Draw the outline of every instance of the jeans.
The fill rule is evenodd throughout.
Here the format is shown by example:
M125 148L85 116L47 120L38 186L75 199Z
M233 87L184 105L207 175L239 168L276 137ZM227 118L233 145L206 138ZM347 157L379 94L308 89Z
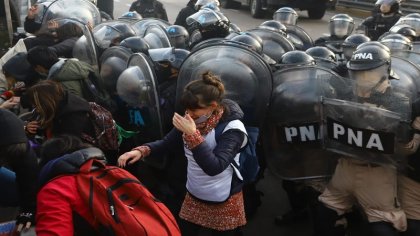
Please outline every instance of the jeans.
M0 189L2 189L2 194L0 194L0 206L5 207L14 207L19 205L19 199L15 173L8 169L4 167L0 167Z

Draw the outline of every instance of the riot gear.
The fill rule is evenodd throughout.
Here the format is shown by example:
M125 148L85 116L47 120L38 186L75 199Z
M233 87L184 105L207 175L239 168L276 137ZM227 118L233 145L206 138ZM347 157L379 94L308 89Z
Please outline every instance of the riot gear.
M315 59L319 58L335 62L336 61L336 57L334 53L332 51L325 47L319 46L315 46L317 47L313 47L306 50L306 53L311 56Z
M229 30L231 33L236 32L236 33L240 33L241 31L240 27L236 24L232 23L230 23L230 30Z
M363 43L358 46L357 46L356 50L358 50L363 47L370 46L378 47L379 48L386 51L389 55L391 53L390 49L388 47L381 43L377 41L369 41L364 43Z
M351 17L347 14L337 14L332 17L329 22L329 27L330 35L339 38L344 38L351 34L353 30L354 26L354 21L352 17Z
M128 48L134 53L141 53L139 52L146 54L148 53L149 47L148 43L142 38L139 36L132 36L134 37L129 37L120 42L120 46Z
M263 52L263 47L261 42L257 39L248 34L242 34L232 38L231 41L239 42L240 43L245 45L254 51L261 55Z
M208 8L210 9L219 11L219 8L220 4L218 0L198 0L194 6L196 10L201 10L203 8Z
M406 37L411 41L414 41L416 37L416 32L412 27L408 26L407 27L403 27L399 29L398 29L396 33L400 34Z
M188 48L189 37L189 33L188 32L184 27L177 25L172 25L167 28L167 33L172 47L184 49Z
M216 11L206 8L205 8L188 17L186 20L188 27L187 29L190 35L190 41L191 45L195 45L201 41L212 38L222 38L226 37L229 33L230 23L229 19L220 12Z
M412 27L415 31L416 33L416 37L420 36L420 14L418 13L412 13L400 18L396 25L408 25Z
M116 91L116 86L119 75L127 68L127 62L124 60L118 57L109 57L103 62L101 66L100 75L103 81L105 87L110 94L114 94Z
M400 0L378 0L375 4L375 6L379 13L386 15L392 14L396 13L400 11Z
M389 52L383 48L374 45L367 45L366 43L360 45L354 53L352 57L347 64L348 69L354 71L362 71L371 70L379 67L385 65L389 73L391 60L391 56Z
M389 34L381 39L380 42L388 47L391 51L406 50L411 50L412 48L412 44L410 40L406 37L402 35L398 34Z
M119 45L120 42L126 38L133 36L135 36L135 33L133 29L127 24L118 22L118 23L111 25L98 25L98 30L94 30L94 37L98 46L103 49L105 49L112 46Z
M173 68L180 69L181 65L190 52L184 49L175 48L171 47L173 48L168 48L150 49L149 51L149 55L151 59L155 62L169 62Z
M284 36L288 35L286 33L287 29L286 26L279 22L274 20L268 20L259 25L257 28L261 29L265 29L280 33L281 34Z
M275 20L283 24L290 25L296 25L298 17L298 16L297 12L293 9L289 7L281 7L283 8L279 8L273 15L273 20Z
M122 20L134 21L142 19L142 16L138 13L135 11L129 11L124 13L117 19Z
M315 59L311 56L305 52L301 51L291 51L284 54L283 54L279 63L281 66L281 68L293 66L316 65L315 64Z
M370 40L370 38L362 34L355 34L347 37L344 41L342 45L343 51L343 53L346 59L349 60L356 49L357 46L363 43L371 41Z

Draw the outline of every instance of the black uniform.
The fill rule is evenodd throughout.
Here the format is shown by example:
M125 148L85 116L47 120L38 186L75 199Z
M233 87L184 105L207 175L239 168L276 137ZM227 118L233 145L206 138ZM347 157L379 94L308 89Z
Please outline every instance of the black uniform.
M196 0L190 0L185 8L181 9L181 10L178 14L178 15L174 24L177 25L183 26L183 27L187 28L186 19L188 17L193 14L197 12L195 8L194 7Z
M139 13L143 18L158 18L163 20L168 21L168 19L166 11L162 3L156 0L138 0L134 2L133 2L129 9L129 11L135 11Z
M364 20L361 24L361 26L365 26L366 34L372 41L377 40L380 36L389 31L390 28L395 25L395 23L399 20L402 15L399 11L393 15L386 17L379 13L369 17Z

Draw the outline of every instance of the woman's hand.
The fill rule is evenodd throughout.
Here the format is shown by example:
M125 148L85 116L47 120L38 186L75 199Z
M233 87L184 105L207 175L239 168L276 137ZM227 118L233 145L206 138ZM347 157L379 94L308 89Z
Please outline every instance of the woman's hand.
M13 97L3 102L0 106L0 108L6 109L10 109L19 104L20 100L20 98L18 97Z
M134 150L127 152L121 155L118 159L118 166L124 168L127 164L132 164L138 161L143 157L142 153L138 150ZM127 162L128 160L128 163Z
M37 121L31 121L26 124L26 128L25 129L27 133L32 134L36 134L37 131L40 126L39 127L39 122Z
M28 11L27 16L28 19L34 19L36 14L37 14L38 8L38 6L37 5L33 5L33 7L32 5Z
M194 134L195 131L196 133L196 125L194 121L189 114L186 114L185 117L183 117L177 113L175 113L173 117L173 123L174 127L178 129L180 131L188 135Z

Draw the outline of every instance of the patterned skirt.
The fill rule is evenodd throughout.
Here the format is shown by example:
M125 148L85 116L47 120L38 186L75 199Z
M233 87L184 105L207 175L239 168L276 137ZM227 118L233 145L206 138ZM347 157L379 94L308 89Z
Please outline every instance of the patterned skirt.
M180 218L192 223L208 228L220 231L232 230L238 227L245 225L246 221L244 207L243 196L242 191L238 193L233 195L226 201L222 203L216 204L211 204L203 202L193 197L188 193L187 193L182 206L181 210L179 214Z

